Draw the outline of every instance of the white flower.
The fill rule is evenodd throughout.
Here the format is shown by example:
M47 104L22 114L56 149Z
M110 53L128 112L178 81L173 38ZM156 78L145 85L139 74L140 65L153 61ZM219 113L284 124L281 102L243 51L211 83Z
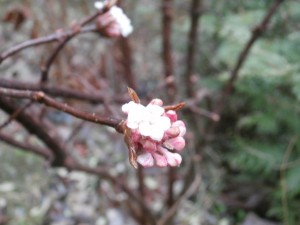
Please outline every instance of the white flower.
M132 33L133 29L132 25L130 20L120 7L116 6L112 6L109 11L109 12L114 18L117 24L119 24L121 32L121 34L123 37L127 37L128 36ZM106 3L106 1L102 2L98 1L94 3L95 8L102 10L104 7Z
M165 111L162 107L155 105L150 104L146 107L140 104L135 103L132 101L122 106L122 111L128 115L127 120L127 126L131 129L138 129L141 135L145 137L149 137L155 141L160 141L163 139L165 131L171 127L171 122L168 117L163 115Z
M117 23L120 25L121 29L121 33L123 37L127 37L128 35L132 33L133 29L130 19L124 13L122 9L116 6L113 6L110 10L110 12L114 18L115 18Z
M98 1L94 3L94 7L99 10L102 10L104 8L106 1L102 2Z

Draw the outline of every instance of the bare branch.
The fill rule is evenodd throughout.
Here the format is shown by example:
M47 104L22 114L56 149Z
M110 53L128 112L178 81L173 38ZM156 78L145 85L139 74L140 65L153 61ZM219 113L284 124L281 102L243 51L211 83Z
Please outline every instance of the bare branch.
M137 90L137 84L132 66L133 59L132 54L132 49L131 45L130 40L129 38L124 38L122 37L119 41L120 49L121 47L122 59L122 64L124 71L125 79L127 82L128 86L136 90Z
M101 116L96 114L97 113L91 113L79 110L74 108L70 106L65 103L61 103L52 98L48 96L43 92L38 92L26 91L16 90L12 89L0 88L0 94L6 96L13 97L17 98L30 99L37 102L43 103L46 105L72 115L78 118L88 121L112 127L119 131L119 124L120 124L122 120L121 119L117 119L106 117Z
M26 144L22 142L17 141L7 135L3 134L0 131L0 140L1 140L6 143L10 145L12 145L22 149L23 150L36 154L46 159L47 160L52 161L53 157L53 154L47 149L37 147L32 145Z
M75 170L84 172L95 175L101 177L110 181L115 185L120 187L123 191L127 193L130 198L131 199L136 202L143 211L147 212L145 215L150 223L151 224L155 225L156 223L155 219L150 210L140 197L136 195L135 191L131 190L125 183L121 183L120 181L121 180L116 177L114 177L107 172L107 169L98 168L94 168L82 165L74 161L68 161L65 166L69 169L71 170Z
M187 199L193 194L195 193L200 184L201 179L200 176L196 176L193 182L182 196L176 200L176 201L164 215L157 223L157 225L162 225L167 224L170 219L174 216L177 211L179 207L181 202Z
M88 101L92 103L103 103L108 100L111 102L114 102L122 104L126 102L128 102L129 98L124 94L118 95L120 96L115 95L108 99L107 94L107 92L100 92L100 91L96 94L90 94L82 92L75 91L74 89L64 88L66 87L61 87L58 85L43 84L13 80L1 79L0 77L0 87L8 88L13 89L23 90L38 91L42 91L49 95L57 97L71 98L79 100L83 100Z
M195 96L194 84L193 77L195 59L197 48L198 30L199 28L198 23L199 25L199 20L201 13L202 4L202 0L193 0L191 5L190 12L191 23L188 40L188 48L186 60L186 71L185 78L186 88L186 92L188 97L192 97Z
M44 125L38 121L37 121L36 117L31 114L32 115L30 115L24 111L19 113L16 119L19 122L24 126L27 131L35 135L41 140L45 143L52 152L54 157L52 164L54 166L62 166L67 157L66 152L59 140L55 137L53 133L49 132L49 130L45 129ZM6 98L1 96L0 99L0 106L6 113L11 114L15 112L19 107L11 101Z
M97 30L96 26L84 27L85 26L96 18L100 15L108 11L116 2L115 0L110 0L104 8L103 10L100 10L84 19L79 23L77 27L81 28L79 29L69 29L65 31L60 31L50 35L23 42L5 51L1 54L0 55L0 64L6 59L15 54L27 48L53 42L61 42L55 51L52 57L50 57L48 61L49 61L46 65L44 70L46 71L47 67L51 67L50 66L52 62L50 62L51 60L53 61L55 57L58 53L68 41L78 34L80 33L93 32ZM52 59L50 60L50 58L54 58Z
M53 34L51 34L47 36L34 39L25 41L5 51L1 54L0 55L0 64L6 59L15 54L23 50L31 47L50 43L54 42L58 42L71 35L73 31L69 30L66 30L68 31L60 31ZM95 25L91 25L80 30L80 33L95 32L97 29Z
M18 115L26 109L32 104L32 101L29 102L23 106L19 108L13 113L9 116L9 118L0 125L0 130L7 126L11 121L15 120Z
M250 38L246 44L241 52L233 69L230 75L230 77L224 88L222 95L220 99L217 104L215 112L219 113L223 110L224 104L227 98L232 92L235 80L238 78L239 72L244 63L248 56L251 48L258 38L260 38L262 34L266 31L268 25L272 17L280 6L280 4L284 2L284 0L275 0L273 4L268 11L263 19L260 24L259 24L252 30L252 34Z
M149 209L146 205L142 200L142 199L137 196L134 191L130 189L127 185L122 182L120 182L120 179L109 174L106 168L97 167L95 168L90 167L80 164L75 161L70 157L68 157L68 160L64 161L64 162L61 166L65 167L70 170L72 170L81 171L86 173L95 175L110 181L111 182L115 185L118 186L125 192L129 195L130 199L134 201L140 206L143 211L147 212L146 216L152 224L155 224L155 219L153 215L151 214ZM24 144L14 140L11 138L1 133L0 134L0 140L1 140L11 145L12 145L22 149L20 150L25 150L43 157L44 158L48 159L52 159L52 154L46 149L40 148L33 146ZM1 97L0 100L1 102Z
M60 42L47 60L44 66L42 67L41 72L41 82L45 83L48 79L48 74L51 66L61 50L62 50L67 43L78 34L80 33L81 28L98 17L100 15L108 11L116 2L115 0L110 0L106 5L103 10L100 10L88 17L78 24L72 25L74 26L70 29L72 30L69 34L69 35L63 37Z
M176 87L174 79L174 65L172 53L172 45L171 41L172 27L172 8L173 0L162 0L162 53L163 63L165 79L166 79L167 89L169 100L171 102L173 101L176 93Z

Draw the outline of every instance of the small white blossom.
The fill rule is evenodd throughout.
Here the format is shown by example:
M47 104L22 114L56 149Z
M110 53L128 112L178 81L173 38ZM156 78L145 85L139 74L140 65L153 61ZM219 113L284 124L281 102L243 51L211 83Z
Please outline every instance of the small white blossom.
M131 26L131 21L123 11L120 7L116 6L112 6L109 11L109 12L114 18L117 24L119 24L121 32L121 34L123 37L127 37L128 36L132 33L133 29L132 24ZM95 8L101 10L104 8L106 1L102 2L100 1L98 1L94 3Z
M94 7L99 10L102 10L104 8L105 4L105 2L102 2L98 1L94 3Z
M137 156L136 160L131 157L129 162L137 169L137 163L144 167L150 167L154 166L163 167L169 166L173 167L181 165L182 157L178 152L182 151L186 145L185 140L183 137L186 132L186 127L183 121L179 120L176 111L167 109L163 107L163 101L160 99L152 99L148 105L144 106L138 103L138 97L134 90L128 88L131 99L135 100L123 105L122 110L127 116L125 124L132 132L125 132L125 138L131 140L128 145L129 148L135 148Z
M171 122L169 118L162 114L166 111L161 107L156 105L152 105L144 106L140 104L135 103L132 101L122 106L122 111L128 114L127 121L127 126L131 129L138 129L141 135L146 137L150 137L153 141L160 141L163 139L165 131L171 127Z
M117 23L120 25L121 29L121 33L123 37L127 37L128 35L132 33L133 29L132 25L130 20L123 11L122 9L116 6L113 6L110 10L110 12L114 18L115 18Z

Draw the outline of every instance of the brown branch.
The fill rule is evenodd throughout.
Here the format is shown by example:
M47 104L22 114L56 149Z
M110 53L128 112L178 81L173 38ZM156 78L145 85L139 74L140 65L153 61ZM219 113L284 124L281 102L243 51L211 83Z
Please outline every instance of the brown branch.
M66 30L68 31L60 31L53 34L51 34L47 36L34 39L25 41L7 50L0 54L0 64L6 59L25 49L36 46L50 43L54 42L58 42L62 40L71 35L72 31L70 30ZM98 30L97 29L95 25L90 25L92 26L85 27L80 30L81 34L90 32L94 32Z
M122 56L122 64L124 71L125 78L127 82L127 85L135 90L137 90L137 85L134 73L132 69L132 61L133 61L131 44L130 43L129 38L124 38L122 37L119 42L121 50Z
M201 116L203 116L210 119L211 120L215 122L217 122L221 119L220 118L219 114L213 112L207 111L208 110L195 106L197 105L191 104L187 104L186 107L186 109L190 110L192 113L197 114Z
M70 106L65 103L61 103L52 98L48 96L43 92L24 91L11 89L1 88L0 89L0 94L6 96L25 99L30 99L34 101L42 103L50 107L55 108L59 110L72 115L78 118L103 125L109 126L114 128L118 131L121 132L123 131L118 129L120 129L120 124L122 120L113 118L105 117L98 115L95 113L91 113L79 110Z
M72 161L68 161L65 166L69 169L71 170L75 170L84 172L95 175L101 177L110 181L114 184L119 186L123 191L127 193L131 200L135 201L144 212L148 212L144 215L146 216L146 221L148 221L151 225L155 225L156 223L154 216L152 215L150 210L141 198L137 196L135 192L128 187L125 183L121 183L120 181L121 180L116 177L114 177L107 172L107 169L97 168L93 168L76 163L78 162Z
M135 201L140 207L143 211L147 212L146 216L147 218L153 225L156 224L154 216L150 213L150 209L146 206L142 199L137 196L134 191L129 188L126 184L120 182L118 178L113 176L108 173L106 168L97 167L95 168L90 167L80 164L72 159L70 156L67 161L66 159L61 166L65 167L70 170L72 170L81 171L86 173L95 175L110 181L111 182L115 185L118 185L123 191L127 193L131 200ZM1 133L0 134L0 140L1 140L9 144L38 155L43 157L44 158L48 159L52 159L53 155L49 152L49 150L29 145L16 141L9 137ZM1 102L2 98L0 98L0 103L3 103ZM20 116L23 117L23 115Z
M232 92L234 84L234 83L238 77L239 73L240 70L248 56L250 52L250 50L253 45L261 36L266 30L269 23L272 17L275 13L280 5L285 0L275 0L273 4L268 11L263 19L260 24L259 24L252 30L252 34L250 38L246 44L241 52L233 69L230 75L230 77L225 86L221 97L217 104L215 112L219 113L223 110L224 104L227 98Z
M171 35L172 27L172 15L173 13L172 8L173 0L162 0L162 53L163 63L165 79L166 79L167 89L169 100L171 102L173 101L176 93L176 88L174 78L174 65L172 53Z
M146 196L145 193L145 189L144 176L145 176L144 172L144 168L142 166L138 166L136 173L136 174L138 181L138 190L141 200L141 201L145 202L145 200L144 200ZM140 225L141 224L147 224L147 214L148 212L143 209L139 218Z
M23 90L38 91L42 91L51 96L69 98L88 101L92 103L103 103L108 100L107 99L107 93L100 93L94 94L84 93L67 88L58 86L58 85L43 84L13 80L3 79L0 78L0 87L8 88L13 89ZM110 101L122 104L126 102L128 102L129 98L125 95L121 95L117 96L115 94Z
M122 57L122 64L124 71L125 79L126 81L128 86L135 90L137 90L138 89L137 84L136 77L133 70L133 63L132 46L130 40L130 38L126 37L128 38L121 37L119 41ZM118 1L118 6L122 8L124 7L123 1L121 0Z
M191 5L190 12L191 24L188 39L188 48L186 60L186 71L185 78L186 88L186 92L188 97L191 97L195 96L195 92L194 88L195 84L195 81L193 81L193 76L195 60L195 56L197 49L198 30L199 28L198 23L199 25L199 20L201 13L202 4L202 0L193 0Z
M172 45L171 41L172 27L172 17L173 12L172 10L173 0L162 0L162 48L163 52L162 53L164 72L167 90L167 96L169 101L172 102L174 101L176 94L176 86L174 76L174 65L172 53ZM173 190L175 178L175 174L176 168L168 168L168 194L167 198L166 203L169 207L173 204L174 200L174 190Z
M177 212L181 202L187 199L196 192L196 191L200 184L201 179L200 176L196 176L193 182L186 191L187 192L184 192L182 196L176 200L176 201L163 216L159 221L158 219L157 225L162 225L167 224L170 220L176 213Z
M117 1L113 0L107 3L103 10L100 10L88 17L78 24L72 25L74 26L70 29L73 30L68 34L70 35L65 36L57 46L50 56L47 60L45 64L41 69L41 81L42 83L47 82L48 78L49 71L51 66L61 50L62 50L67 43L78 34L80 33L81 28L98 17L100 15L108 11L116 2Z
M3 134L0 131L0 140L10 145L12 145L26 151L33 153L46 159L47 160L52 161L53 159L53 155L48 149L42 148L37 147L29 144L25 144L24 142L20 142L15 140L7 135Z
M0 54L0 64L6 59L15 54L27 48L53 42L61 42L57 48L56 48L55 52L52 57L49 58L48 63L45 67L42 71L46 71L47 67L51 67L48 64L51 64L51 60L54 60L55 56L53 56L58 54L58 53L69 40L75 36L80 33L93 32L97 30L96 26L84 27L86 25L92 21L100 15L108 11L116 2L116 0L110 0L106 5L103 10L100 10L84 19L78 24L79 30L75 29L69 29L65 31L60 31L50 35L23 42L7 50ZM50 60L50 58L54 58L52 59Z
M19 108L13 113L9 116L9 118L0 125L0 130L7 126L11 121L15 120L16 117L22 112L26 109L31 106L32 102L31 100L30 102L29 102L23 106Z
M52 151L54 158L52 164L54 166L62 166L67 157L65 150L60 142L53 134L43 127L44 125L37 121L36 117L27 113L23 111L24 112L20 112L16 119L19 122L24 126L27 131L35 135L41 140L43 141L48 148ZM5 111L6 113L11 114L15 112L19 107L11 101L4 97L3 98L1 93L0 101L0 105L1 109Z

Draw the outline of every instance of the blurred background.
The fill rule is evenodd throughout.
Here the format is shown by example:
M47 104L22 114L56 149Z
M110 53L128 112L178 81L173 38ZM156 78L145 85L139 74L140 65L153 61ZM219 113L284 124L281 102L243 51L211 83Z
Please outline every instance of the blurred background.
M238 1L234 0L221 1L211 0L200 0L197 10L193 10L193 0L154 1L150 0L123 0L120 4L132 22L135 31L127 38L110 39L93 32L79 35L72 39L57 56L49 72L48 85L59 86L94 95L104 93L108 100L106 104L65 98L58 99L80 109L124 119L120 106L129 99L126 91L128 86L135 88L144 104L154 97L161 97L167 105L185 100L187 107L180 112L180 117L186 122L188 131L186 136L187 146L183 154L183 164L173 172L174 202L178 202L175 208L176 213L172 220L161 224L214 225L240 224L247 225L267 225L284 224L295 225L300 223L300 65L300 1L285 0L271 18L267 27L253 45L228 95L223 91L242 52L252 35L254 27L260 23L275 1L267 0ZM103 178L62 168L51 168L45 160L0 141L0 224L19 225L45 224L58 225L93 224L97 225L142 224L128 205L130 198L121 188ZM112 129L83 121L61 112L35 103L26 109L27 113L37 114L48 130L60 137L69 153L79 161L90 166L105 166L108 172L127 184L136 194L139 185L138 174L128 161L128 153L122 137ZM73 24L94 13L93 1L0 0L0 53L23 41L49 35L62 29L68 29ZM0 63L0 79L36 83L40 80L40 69L58 43L50 43L26 49ZM151 168L143 170L145 191L142 197L157 221L171 211L167 203L170 172L167 168ZM19 141L38 146L45 146L40 140L28 132L17 121L12 121L0 131ZM166 61L163 31L165 27L163 13L171 16L170 47L171 71ZM195 52L192 69L188 72L190 34L193 15L199 15L193 48ZM4 123L10 115L0 110L0 124ZM164 4L170 12L164 11ZM177 93L170 91L173 87Z

